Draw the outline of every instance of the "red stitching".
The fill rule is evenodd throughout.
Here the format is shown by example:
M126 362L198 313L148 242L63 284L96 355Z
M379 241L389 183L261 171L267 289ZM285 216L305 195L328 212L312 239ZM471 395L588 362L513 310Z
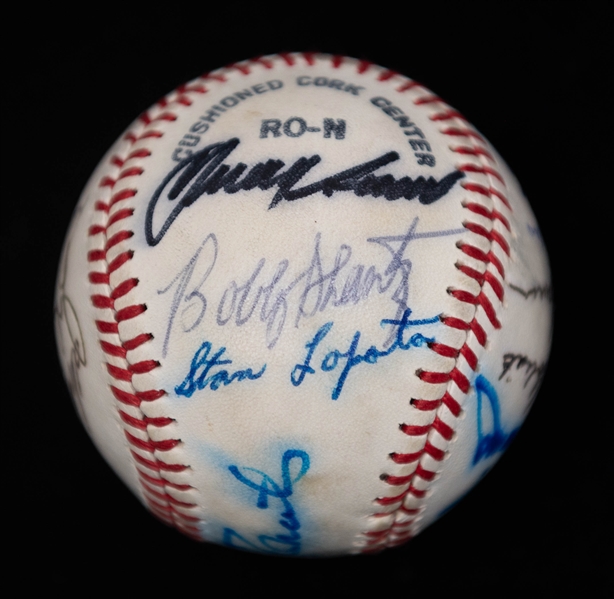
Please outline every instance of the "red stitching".
M459 355L459 350L455 348L443 344L437 343L430 343L429 346L432 350L440 355L447 357L455 358Z
M116 311L115 317L117 322L122 322L136 317L146 311L146 305L132 305Z
M397 75L398 75L398 72L391 70L385 70L381 72L377 78L378 81L386 81L392 78Z
M480 204L474 203L466 203L464 207L473 212L480 215L493 220L497 220L503 224L508 231L511 230L508 220L501 213L494 209L489 211L486 207Z
M148 333L143 333L145 334L141 334L134 338L123 342L122 346L128 350L132 350L135 349L144 343L152 339L154 336Z
M139 470L139 476L143 478L150 484L158 486L169 486L175 489L185 491L194 488L190 485L182 484L177 484L172 482L167 479L163 478L157 479Z
M419 436L426 435L430 430L430 426L409 425L405 424L401 424L400 429L406 434L410 436Z
M413 88L421 86L422 85L415 81L408 81L404 83L399 87L397 89L398 92L403 92Z
M403 505L404 498L409 494L421 500L429 491L414 483L419 479L430 483L437 473L424 467L422 459L425 454L437 461L444 460L446 451L432 443L431 435L435 431L444 442L453 439L454 429L438 416L443 408L456 418L461 414L461 405L446 389L440 399L415 398L410 401L413 409L434 415L432 423L425 425L399 424L400 430L411 437L424 437L423 449L410 453L390 453L390 459L397 464L417 463L413 474L398 476L384 474L381 478L391 485L407 488L393 497L376 498L376 504L394 506L394 510L411 517L380 531L366 531L364 551L375 551L386 545L396 545L411 538L414 518L422 509ZM195 504L178 500L164 490L171 489L186 491L192 487L166 480L162 475L163 471L183 472L188 466L161 462L153 452L171 451L180 441L176 439L152 441L147 434L147 426L164 427L174 422L168 417L140 418L118 409L122 422L149 438L145 441L124 430L135 462L155 475L138 470L147 503L154 514L191 536L199 537L198 529L192 524L199 522L198 518L182 512L177 508L191 509ZM509 245L505 237L494 226L489 229L478 222L463 222L468 234L481 236L491 247L487 252L466 240L456 245L461 253L485 265L484 272L459 262L455 267L480 285L480 293L474 294L462 289L449 289L450 295L459 301L480 307L493 326L500 326L494 305L484 291L487 283L499 302L503 300L504 266L493 250L496 245L509 256ZM463 123L450 123L439 131L444 135L461 139L464 145L450 146L450 150L464 156L472 156L487 164L462 164L456 168L462 172L484 176L502 183L504 179L493 166L496 162L479 134ZM131 304L115 312L114 300L127 296L138 284L138 278L127 278L108 290L92 294L91 302L99 309L113 311L112 323L107 315L96 322L99 332L118 334L119 322L137 317L147 309L144 304ZM416 373L422 381L431 384L453 384L465 395L469 390L469 380L457 366L461 356L473 371L478 367L478 358L466 341L459 349L440 343L430 343L430 349L442 356L456 360L456 365L447 373L420 370ZM177 87L175 99L164 99L157 105L162 111L157 114L146 112L140 117L146 128L140 133L130 131L124 138L131 142L164 136L152 127L158 121L172 122L178 117L167 107L191 105L190 93L206 93L207 89L201 83ZM116 379L129 382L134 374L149 372L160 365L156 360L143 360L131 365L127 361L127 352L149 341L152 335L143 334L118 344L100 340L104 354L126 361L127 369L110 363L106 366ZM499 224L507 231L511 230L509 222L495 204L499 201L510 210L510 205L503 193L491 185L467 181L462 185L467 193L481 195L493 203L494 207L488 208L477 201L467 201L464 206L469 213ZM117 203L135 196L136 190L129 189L112 196L108 203L98 201L94 210L110 215L105 225L91 225L89 236L106 235L110 227L133 215L130 207L115 209ZM100 186L112 188L121 180L143 174L140 167L124 167L130 158L145 158L152 153L139 148L123 158L115 156L110 159L111 164L121 170L115 178L108 176L101 179ZM139 407L143 401L154 401L165 395L164 389L132 393L110 384L111 391L120 404ZM133 254L124 250L103 268L89 273L88 278L93 285L110 285L110 276L130 260ZM487 333L475 317L467 322L452 316L441 316L441 324L472 334L480 345L486 345ZM447 122L465 118L459 113L449 108L437 96L427 93L413 101L416 106L442 103L442 110L428 117L434 122ZM105 261L109 249L129 239L133 232L123 230L106 239L102 248L90 250L87 257L92 264ZM247 75L255 64L271 70L274 57L257 57L248 62L229 65L228 69ZM283 53L277 56L289 67L296 65L301 57L309 67L316 63L316 54L309 52L301 54ZM423 87L415 81L403 80L396 88L401 93ZM383 81L394 79L398 74L391 70L377 69L376 80ZM201 80L228 81L223 71L202 75ZM363 74L371 69L371 63L363 60L356 63L356 73ZM340 56L328 56L332 68L339 68L346 59Z
M175 103L176 102L185 106L191 106L193 102L187 97L185 96L180 96L175 99Z
M126 423L135 428L142 430L146 430L147 425L144 420L133 417L121 410L119 410L119 414L122 420Z
M456 147L450 147L451 151L461 154L466 155L483 156L489 159L490 161L495 162L494 158L488 151L483 148L473 148L462 146Z
M309 66L313 66L315 63L315 53L313 52L303 52L302 55L303 57L306 61Z
M425 450L420 450L420 451L413 453L399 454L401 453L391 453L390 456L393 461L398 464L407 464L415 461L419 459L423 454Z
M114 288L111 294L111 298L114 300L122 297L128 293L138 285L138 279L134 278L130 278L125 280L118 285Z
M143 392L137 392L137 396L143 401L149 402L150 401L155 401L167 393L163 390L150 390Z
M421 478L427 481L431 481L435 478L436 474L436 472L427 470L423 468L419 463L413 475Z
M135 209L124 209L115 213L109 220L107 224L107 228L123 219L130 217L133 213Z
M144 133L138 136L131 132L127 133L124 139L133 143L134 143L143 139L146 139L151 137L155 138L159 138L163 136L163 133L152 130Z
M166 417L156 417L150 418L146 417L145 422L149 425L157 427L163 427L168 425L175 421L174 419Z
M89 262L104 260L106 255L106 251L104 250L92 250L88 252L87 258Z
M122 403L136 407L140 407L141 401L137 395L129 393L112 385L111 384L110 388L115 398Z
M425 96L421 98L415 100L413 103L417 106L426 104L431 103L443 102L441 98L437 96L433 95L429 96Z
M498 243L498 244L508 256L510 252L509 246L505 239L495 230L487 230L486 228L479 224L471 222L464 222L463 226L474 233L482 236L489 240Z
M88 230L88 234L89 236L93 236L97 235L106 231L106 228L101 226L102 225L92 225Z
M497 197L505 204L507 208L511 210L511 207L506 197L500 192L492 187L488 188L485 187L476 183L471 183L465 182L461 183L462 187L470 191L476 192L491 198L492 194Z
M439 131L445 135L457 137L464 137L473 138L483 143L486 141L476 132L470 129L464 129L453 127Z
M228 80L226 78L223 74L219 73L205 73L200 76L201 79L206 80L215 80L219 82L224 83Z
M364 74L371 67L373 63L367 60L359 60L358 64L356 69L358 74Z
M203 94L207 93L207 89L203 85L197 84L196 85L192 84L183 84L178 86L176 90L178 94L183 95L187 93L196 93ZM132 153L129 157L133 157Z
M396 496L388 497L382 497L375 499L376 503L382 506L388 506L397 504L402 502L405 497L409 491L409 489Z
M115 345L105 341L101 340L100 343L102 350L106 353L117 357L126 358L127 353L125 348Z
M455 329L464 330L466 331L471 329L471 324L458 318L452 317L442 316L441 320L445 325Z
M446 391L442 399L442 403L446 406L455 417L458 417L461 413L461 407L459 403ZM477 358L476 361L477 364Z
M457 170L465 172L470 172L490 175L496 177L501 183L505 183L502 177L495 169L485 166L478 166L471 164L466 164L464 165L457 166Z
M169 481L162 476L163 472L183 473L188 467L182 464L165 463L158 455L172 450L181 442L172 438L152 440L147 432L149 426L159 429L172 424L174 420L164 416L149 418L124 411L119 405L139 409L143 402L156 401L167 393L162 389L152 389L142 392L125 390L123 386L132 384L133 375L149 373L160 366L159 361L147 359L130 364L127 353L152 340L152 334L142 333L130 339L113 342L108 339L100 339L100 346L104 354L115 361L122 360L125 366L110 362L105 365L112 379L122 384L109 384L110 391L118 403L118 414L124 426L124 433L136 466L146 502L152 512L163 520L195 538L200 538L198 528L192 525L199 522L199 518L184 513L175 508L190 509L197 506L193 503L179 500L165 490L187 491L191 489L190 485ZM110 158L110 165L121 170L116 176L106 175L100 178L99 188L112 190L109 201L98 200L93 207L95 211L108 215L105 224L91 225L87 233L92 237L103 235L102 248L90 250L86 256L90 263L106 262L103 268L87 273L91 284L110 286L109 290L92 293L91 300L96 309L110 311L112 313L94 321L100 334L119 335L119 323L139 317L148 307L144 304L130 304L117 310L114 301L128 296L139 284L137 277L127 277L111 287L111 273L116 273L133 258L134 253L130 248L120 252L107 262L107 253L111 248L119 247L134 235L126 226L107 237L109 228L131 217L135 210L129 206L122 207L117 204L136 197L136 189L128 188L112 193L118 182L140 176L145 170L140 166L126 166L130 159L145 158L151 155L151 150L137 149L128 152L126 158L115 155ZM180 86L172 103L163 98L157 105L165 110L158 113L145 112L139 118L146 128L140 132L131 131L123 138L132 143L140 140L161 138L164 133L151 129L154 124L161 121L171 122L178 118L168 108L172 104L186 106L191 104L189 93L206 93L206 88L201 84ZM247 67L236 65L238 70L248 70ZM216 74L210 78L221 79ZM136 437L131 431L139 432Z
M134 436L128 431L124 429L124 433L129 443L135 447L146 451L153 454L154 451L169 451L178 445L181 441L174 439L169 439L161 441L154 441L150 440L146 441Z
M414 475L402 476L403 477L392 476L384 474L380 478L386 482L391 485L398 486L404 485L410 482Z
M424 490L418 489L412 486L410 486L406 494L411 494L420 499L425 497L427 492L428 491Z
M399 509L404 513L405 513L409 515L416 515L420 513L421 509L419 508L406 508L405 506L401 506Z
M151 371L160 366L160 362L153 360L145 360L130 365L130 371L134 374L142 374L147 373Z
M292 67L295 63L294 59L291 54L283 52L278 55L285 61L288 66Z
M261 65L268 69L274 68L273 67L273 62L263 57L257 57L252 59L249 61Z
M123 200L130 199L136 195L136 190L130 189L125 189L113 195L108 205L109 209L119 202ZM141 171L142 173L142 168Z
M489 267L490 265L504 279L505 273L502 263L492 250L495 244L508 256L510 249L507 240L494 226L495 222L501 224L507 232L511 230L509 221L497 207L495 200L499 200L510 210L510 205L503 193L491 186L468 181L461 186L468 192L485 196L494 203L491 209L476 201L468 201L463 204L470 214L476 214L492 223L490 230L478 222L467 221L462 224L470 233L485 238L492 248L487 252L465 241L456 244L461 252L486 266L483 272L460 262L455 263L457 269L480 285L480 291L476 294L463 289L448 289L448 293L458 301L481 307L492 326L497 328L501 326L494 306L485 292L485 284L491 288L499 302L503 302L504 290L502 283ZM412 437L425 437L423 449L410 453L392 453L388 455L395 464L409 464L417 462L414 472L408 475L398 476L384 474L381 478L390 485L407 487L403 492L392 497L381 497L374 500L378 505L394 506L394 510L413 516L419 513L419 508L407 508L402 504L408 494L420 500L426 496L427 490L414 486L418 479L429 482L436 476L435 472L424 467L422 460L425 454L436 461L444 460L447 451L432 444L430 435L435 432L447 443L454 437L454 428L440 418L439 411L443 408L454 417L460 416L462 410L458 401L446 389L441 399L411 399L410 404L415 410L437 413L431 425L400 424L400 431ZM460 355L474 372L478 366L478 357L468 344L468 339L459 349L440 343L429 343L429 348L436 353L457 361L451 372L435 372L419 370L415 373L424 382L437 385L453 383L465 396L470 391L470 381L457 366ZM483 138L469 127L454 123L440 130L443 135L468 139L469 144L449 148L460 155L472 156L492 164L462 164L457 167L462 172L486 176L504 184L504 179L492 165L495 161L492 155L480 145L485 144ZM387 529L374 534L364 533L367 541L363 551L370 551L403 542L412 536L413 518L404 522L395 522ZM487 339L486 331L478 321L477 314L469 323L453 316L440 316L442 324L472 334L481 346L485 346ZM443 111L428 117L435 122L466 120L459 112L446 107ZM416 106L443 103L436 95L428 94L413 101ZM402 92L415 86L415 82L406 82L397 89Z
M114 334L118 333L118 327L117 323L113 322L113 323L105 321L96 320L95 323L99 332L104 333L110 334Z
M437 409L441 403L441 400L418 400L412 399L410 402L413 407L421 411L431 411Z
M137 462L153 471L162 471L180 473L185 471L188 467L184 465L180 464L167 463L157 460L150 460L144 457L133 450L130 451L133 457Z
M91 300L94 306L98 308L113 308L114 301L108 296L96 295L92 295Z
M166 493L162 493L150 487L146 482L142 480L141 482L146 491L155 497L163 500L173 505L173 506L184 507L190 508L195 506L195 504L180 501L174 498L170 495Z
M445 451L432 445L428 440L425 445L424 452L429 455L436 460L439 461L443 460L445 456Z
M473 371L477 370L478 361L477 357L471 348L465 344L461 349L460 353L465 359Z
M442 121L455 119L459 118L465 120L465 117L459 112L452 110L450 110L445 112L430 116L429 119L433 121Z
M246 65L238 63L232 63L226 66L226 68L230 70L238 70L241 74L246 75L250 74L251 71L249 67Z
M129 370L121 368L117 366L107 363L106 366L109 373L114 379L121 380L131 382L132 378L132 374Z

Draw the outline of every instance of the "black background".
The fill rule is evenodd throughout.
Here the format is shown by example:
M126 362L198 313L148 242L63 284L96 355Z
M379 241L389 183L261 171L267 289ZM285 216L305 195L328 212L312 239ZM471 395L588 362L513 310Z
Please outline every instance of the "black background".
M611 346L604 345L611 295L605 282L613 272L604 242L611 228L612 75L612 47L603 5L534 2L527 6L475 3L381 3L343 9L306 3L277 5L229 3L219 6L147 8L132 17L112 7L88 5L88 13L23 14L7 54L4 91L9 103L3 114L3 182L9 186L3 197L2 263L8 270L3 288L4 410L5 514L15 573L26 586L94 589L104 582L124 589L132 580L145 592L171 588L201 592L290 595L300 590L327 595L364 591L394 594L466 592L509 596L530 590L545 596L598 587L603 593L611 550L612 418L605 412L611 403ZM401 72L423 83L460 111L492 142L518 177L534 209L550 254L555 294L555 334L551 360L542 391L517 439L492 472L453 510L408 545L376 556L302 560L269 558L193 543L151 518L98 455L75 415L56 357L52 319L53 289L62 241L80 191L104 152L138 114L179 84L225 64L275 52L312 50L364 58Z

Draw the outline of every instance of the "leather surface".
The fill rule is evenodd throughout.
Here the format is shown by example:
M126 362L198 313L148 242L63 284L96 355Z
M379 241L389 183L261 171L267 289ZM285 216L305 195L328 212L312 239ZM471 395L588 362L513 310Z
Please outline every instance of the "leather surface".
M493 149L457 114L422 87L401 76L345 58L339 65L324 55L307 60L297 54L221 71L175 92L137 121L106 155L84 191L67 238L58 298L68 298L82 335L78 339L67 318L57 326L60 355L84 424L107 461L140 499L191 536L259 551L324 555L363 551L395 544L419 532L464 494L494 463L526 415L548 355L550 336L549 272L538 226L516 180ZM170 191L199 151L235 139L239 141L221 163L234 167L283 160L282 172L312 156L320 158L291 189L300 189L395 152L398 157L373 171L379 183L330 186L271 205L280 186L261 179L256 188L206 190L170 219L188 190L169 200ZM406 178L441 181L456 173L460 175L442 195L428 204L424 195L405 198L389 184ZM194 367L196 354L211 356L222 349L228 364L213 366L188 396L206 366ZM154 390L165 390L161 397L126 406L111 388L139 398ZM104 342L119 348L145 333L152 338L120 355L105 350ZM425 410L419 402L438 402L448 394L463 410L457 414L444 402ZM213 170L206 165L189 180L211 186ZM221 371L244 372L226 385L210 377ZM312 342L311 371L296 384ZM358 361L342 376L353 340ZM109 273L108 283L91 284L90 272ZM102 333L97 322L117 323L117 332ZM117 320L135 305L147 308L136 316ZM112 298L110 307L97 307L91 296ZM435 426L437 420L455 432L450 440ZM406 463L395 462L390 455L421 455ZM126 294L115 292L132 279L139 283ZM402 425L424 429L424 434L407 434ZM120 380L110 365L131 375ZM159 463L151 469L134 455ZM82 342L85 360L73 351ZM131 235L109 247L126 230Z

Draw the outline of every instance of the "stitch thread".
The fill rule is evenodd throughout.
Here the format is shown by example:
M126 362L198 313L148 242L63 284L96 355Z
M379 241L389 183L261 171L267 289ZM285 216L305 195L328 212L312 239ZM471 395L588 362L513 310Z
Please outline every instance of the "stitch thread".
M460 359L474 372L478 365L478 358L467 342L471 336L483 347L487 340L487 333L477 319L480 308L493 328L501 327L496 308L484 291L487 285L500 303L503 299L504 268L496 252L509 255L509 245L504 235L494 228L497 222L509 233L510 225L501 208L512 210L505 195L492 185L466 180L461 184L472 199L463 204L467 212L492 223L490 230L480 222L468 220L462 224L469 234L483 238L490 246L489 252L463 240L457 244L461 257L466 256L484 265L484 273L458 260L455 267L481 287L477 296L462 289L450 289L449 294L457 301L472 305L475 310L474 318L468 321L447 315L441 317L442 325L466 332L467 338L460 349L440 343L429 343L430 349L439 355L455 360L455 367L449 372L416 371L416 375L426 384L447 385L440 399L415 398L410 401L411 408L434 415L430 425L399 424L399 429L403 435L423 439L422 449L411 453L390 452L391 463L402 465L416 463L416 469L409 475L397 476L385 473L380 477L388 484L401 490L393 496L375 498L375 505L394 509L374 513L373 517L393 517L394 523L382 529L363 532L362 552L372 552L404 542L411 537L429 487L437 474L423 462L425 457L439 462L445 458L446 450L436 445L453 440L454 429L441 418L445 411L457 419L462 413L461 403L453 396L459 391L465 396L469 390L469 380L459 367ZM151 511L161 519L193 537L200 539L198 528L199 518L189 513L196 505L173 497L168 491L189 491L192 486L167 480L163 473L183 473L189 466L166 462L155 453L172 451L181 441L177 439L152 440L147 433L147 426L162 428L174 423L173 418L163 417L153 418L139 417L122 410L120 405L139 409L142 402L155 401L166 394L164 390L136 391L132 386L132 375L150 372L160 365L156 360L145 360L129 365L128 352L152 340L151 334L143 333L117 344L100 338L101 349L110 358L125 363L125 367L109 362L106 367L112 378L125 385L110 384L110 389L118 404L118 414L125 427L124 432L139 475L144 496ZM433 122L442 123L441 133L459 142L449 149L463 158L474 157L480 164L466 162L457 167L463 172L503 183L503 178L497 170L494 158L486 148L486 141L467 124L463 116L446 105L417 82L403 78L395 90L401 93L423 94L413 100L415 106L442 108L430 117ZM91 224L87 234L101 237L101 247L89 251L87 258L93 267L87 276L91 284L110 286L110 275L134 258L131 250L122 251L107 263L107 251L131 239L133 233L127 227L107 238L109 226L130 219L135 209L115 206L134 197L137 190L127 189L111 195L109 202L97 201L93 210L109 215L105 225ZM99 333L118 335L120 322L138 317L146 311L146 304L133 304L115 311L115 300L128 297L138 285L138 278L132 277L117 283L106 293L92 293L91 300L95 308L106 312L95 323ZM189 94L209 91L201 82L179 86L172 101L164 98L158 103L160 114L141 114L142 131L129 131L123 138L132 145L141 140L162 138L163 133L154 129L155 122L172 122L178 117L168 108L173 104L178 107L192 105ZM306 52L301 54L282 53L228 66L227 70L247 75L255 68L272 69L276 58L290 68L302 61L309 66L316 64L316 54ZM101 179L100 187L113 189L118 181L139 176L145 171L139 167L124 167L131 159L148 157L152 153L146 149L133 149L124 157L112 156L109 163L120 171L115 178L108 175ZM397 72L379 68L375 74L377 82L396 81ZM200 81L228 82L225 73L221 70L201 75ZM356 74L364 74L374 69L368 60L355 61ZM338 68L347 61L342 56L319 56L319 60L328 60L333 68ZM146 440L131 433L130 429L140 433ZM108 320L108 310L113 312L113 320ZM491 202L488 208L481 201Z
M111 392L118 403L118 414L124 426L124 433L136 466L143 495L150 511L162 520L195 539L202 540L198 527L199 518L187 513L197 504L179 500L166 490L189 491L192 486L171 481L164 476L164 472L181 473L187 470L188 465L167 463L158 454L171 451L180 444L180 440L171 438L153 441L147 432L148 425L160 429L172 424L174 420L168 417L146 418L141 412L141 417L126 412L121 405L139 410L142 403L155 401L166 394L164 390L129 391L115 384L109 384ZM114 193L114 188L119 181L140 176L145 170L141 167L124 167L130 159L146 158L152 154L148 149L137 149L129 152L125 158L115 155L109 159L110 165L120 170L117 176L104 175L101 179L98 188L111 190L109 201L97 200L93 210L108 215L104 225L92 225L88 231L89 237L100 238L102 247L88 251L87 259L94 269L87 274L90 284L110 287L108 293L92 293L91 302L96 309L112 311L112 320L96 318L95 323L100 334L119 336L119 323L137 318L147 310L146 304L131 304L116 310L115 301L127 297L138 286L139 278L129 277L111 286L110 275L133 259L134 251L129 249L120 252L111 261L107 260L108 250L127 242L134 234L126 227L108 237L107 232L112 225L124 221L133 215L135 209L117 205L135 197L137 189L124 189ZM142 333L130 339L113 343L105 339L99 339L101 350L111 358L124 362L124 367L107 361L106 368L113 380L132 386L133 375L149 373L161 365L158 361L150 359L129 363L128 352L142 346L154 337L149 333ZM143 139L160 139L162 132L146 129L157 122L173 122L177 117L167 110L159 114L142 113L140 119L146 128L140 134L131 130L124 138L132 144ZM175 101L178 105L189 106L191 102L186 93L205 93L204 86L182 86ZM171 104L164 99L157 104L166 108ZM130 431L139 431L139 437Z
M469 336L473 336L483 348L487 342L487 333L478 321L478 306L482 310L490 324L495 329L501 327L496 308L484 291L486 284L493 291L498 301L503 302L504 288L495 271L503 280L505 273L502 263L492 250L496 246L509 256L509 244L503 235L495 229L495 223L500 223L506 231L510 231L509 221L495 204L499 200L506 209L511 210L510 204L503 194L491 185L487 186L467 180L461 184L467 192L485 197L494 204L489 208L477 201L465 201L462 206L471 214L478 215L492 223L490 230L481 224L467 219L462 225L472 234L482 237L488 241L491 249L487 252L465 242L459 242L457 246L461 253L484 264L484 273L458 261L455 267L479 284L481 289L477 295L462 289L448 289L448 293L458 301L474 306L476 311L472 320L468 322L452 316L441 316L442 325L467 332L468 337L460 349L437 343L431 343L427 346L437 354L454 359L457 365L449 372L434 372L419 370L415 373L424 383L438 385L447 384L441 399L412 399L409 404L416 410L435 414L432 424L419 426L401 423L400 430L408 436L425 438L422 450L409 453L392 452L389 456L394 463L403 465L417 463L414 472L405 476L381 475L382 480L395 487L406 487L400 494L376 498L375 504L385 507L394 507L393 511L375 513L373 517L394 515L394 522L382 530L364 532L365 541L361 552L372 552L404 542L413 536L414 523L422 510L422 501L428 493L428 485L436 476L436 472L424 466L424 455L440 463L445 457L447 451L432 443L438 438L447 443L453 439L454 429L440 417L443 409L457 419L463 410L450 391L457 388L464 396L470 391L469 379L458 367L461 356L472 372L478 368L478 358L469 345ZM494 160L490 152L480 146L487 144L481 136L468 127L463 116L446 105L435 95L424 95L414 100L416 106L442 105L443 109L429 117L431 121L446 123L439 131L446 136L465 138L469 145L450 146L451 150L459 155L476 157L482 164L465 163L456 167L461 171L490 178L504 184L504 179L494 167ZM400 92L416 89L415 82L407 82L396 89ZM379 81L388 79L388 70L379 75ZM448 121L456 121L448 126ZM463 125L456 124L459 119Z

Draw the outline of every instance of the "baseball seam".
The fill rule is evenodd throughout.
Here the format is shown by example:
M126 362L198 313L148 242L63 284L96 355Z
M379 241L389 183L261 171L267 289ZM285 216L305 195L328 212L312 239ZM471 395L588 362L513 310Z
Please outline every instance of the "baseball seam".
M373 513L371 530L365 531L361 552L371 552L406 542L418 532L419 521L432 483L438 475L437 466L445 459L455 435L455 423L462 413L462 404L471 387L470 376L477 371L479 364L478 348L484 351L488 338L486 322L495 330L501 327L497 314L503 306L505 272L502 259L497 256L498 251L509 257L509 243L506 238L511 234L510 222L503 212L511 212L511 207L504 193L496 188L497 184L505 186L504 179L494 167L496 161L487 149L485 140L471 128L464 117L437 97L420 95L412 101L416 106L435 105L439 111L429 116L430 120L446 124L440 131L443 135L464 139L465 144L449 149L464 157L474 157L479 163L466 162L456 167L465 174L488 179L488 186L479 181L466 180L460 184L472 196L463 202L463 207L469 212L468 217L462 224L474 240L458 242L457 246L462 254L454 266L468 277L478 283L480 290L477 294L461 289L448 288L448 293L457 300L475 306L474 317L468 321L442 314L441 322L446 326L467 332L466 340L460 348L438 343L429 343L430 350L456 361L449 372L434 372L417 369L416 375L425 383L435 385L447 384L440 399L412 399L409 404L415 409L433 414L432 424L419 426L403 423L399 428L407 436L424 438L423 448L411 453L391 453L390 458L396 464L416 464L413 473L404 476L382 475L382 480L401 491L390 496L376 498L375 503L386 510ZM411 91L420 93L428 90L409 80L396 89L400 92ZM476 269L465 262L467 257L483 265L483 270ZM489 246L488 251L484 250L478 240L486 240ZM490 299L487 286L495 294ZM476 214L483 219L479 223Z
M227 82L225 73L234 71L247 76L254 67L272 69L278 59L291 68L303 60L309 67L326 60L336 69L347 60L340 56L283 53L275 56L259 57L202 75L198 81L181 86L140 117L138 124L125 135L127 147L123 156L116 154L109 159L109 172L102 177L98 186L111 195L106 199L99 199L93 207L99 222L89 228L92 247L87 256L92 268L88 276L93 288L91 300L98 313L96 321L107 370L112 380L109 384L147 506L159 519L202 541L196 502L183 500L193 488L186 481L190 466L173 461L173 451L182 441L162 434L165 429L171 431L174 420L170 417L149 418L140 410L142 402L154 402L167 394L163 389L136 390L132 377L154 371L161 363L150 358L131 363L130 352L142 349L153 337L151 333L140 333L128 339L121 339L120 324L137 318L147 310L146 304L129 303L139 282L137 277L124 275L134 254L128 243L134 233L128 226L134 210L131 204L139 190L132 182L144 173L144 166L130 166L130 161L145 162L150 154L145 144L163 138L164 123L171 123L177 118L172 110L191 105L190 95L207 93L206 81ZM393 465L416 464L414 471L405 475L382 474L381 478L395 491L389 496L375 498L376 509L357 541L357 549L366 553L401 543L414 536L430 485L437 475L436 467L445 457L454 435L456 419L461 415L463 399L470 390L470 373L475 372L479 363L478 351L483 351L488 337L484 322L495 328L501 327L497 315L502 306L504 276L503 256L509 255L509 203L500 187L504 183L485 142L465 121L462 116L416 82L365 61L355 61L357 75L374 74L378 82L390 82L398 92L412 94L414 106L437 109L430 119L442 123L441 133L463 143L449 148L465 161L457 167L467 175L462 185L470 198L463 203L469 217L463 224L470 242L459 242L459 258L455 267L480 286L478 295L462 289L449 289L448 293L457 300L474 307L474 318L468 321L451 316L441 316L442 325L466 332L465 343L459 348L433 342L428 347L437 354L454 359L454 366L448 373L417 370L416 374L424 383L446 387L439 399L411 399L413 409L433 414L429 425L420 426L402 423L399 428L404 435L423 438L422 448L412 453L392 452L389 456ZM131 186L115 190L120 181Z
M167 394L161 389L137 390L133 383L133 376L150 372L161 365L157 360L129 361L129 353L148 343L154 336L150 333L140 333L128 339L121 339L120 324L137 318L147 310L146 304L129 303L129 298L140 283L137 277L123 275L135 252L126 245L135 233L129 229L129 220L135 210L129 203L139 192L134 186L114 192L119 182L131 181L144 173L141 166L126 167L127 163L134 160L144 161L152 154L146 147L130 151L138 142L147 139L160 139L164 134L154 128L157 123L174 120L174 116L166 111L167 103L163 101L157 105L164 111L153 118L147 113L141 115L138 126L134 127L123 137L127 145L126 155L113 154L109 160L109 171L100 179L99 188L110 193L108 200L98 199L93 209L101 216L102 223L92 225L89 230L90 241L95 248L89 251L87 258L92 268L88 279L96 290L91 296L92 305L100 311L96 324L102 350L107 358L106 367L112 381L109 385L135 466L144 500L152 513L166 523L175 526L190 537L201 539L197 525L199 518L190 514L196 504L180 500L173 496L172 490L186 492L191 486L175 480L190 467L163 458L181 442L171 437L154 439L150 433L151 428L160 430L174 423L171 417L147 418L141 409L142 402L153 402ZM181 92L175 101L180 105L187 100ZM115 303L119 301L128 304L118 309ZM116 273L120 281L113 280ZM114 257L109 260L110 252Z

